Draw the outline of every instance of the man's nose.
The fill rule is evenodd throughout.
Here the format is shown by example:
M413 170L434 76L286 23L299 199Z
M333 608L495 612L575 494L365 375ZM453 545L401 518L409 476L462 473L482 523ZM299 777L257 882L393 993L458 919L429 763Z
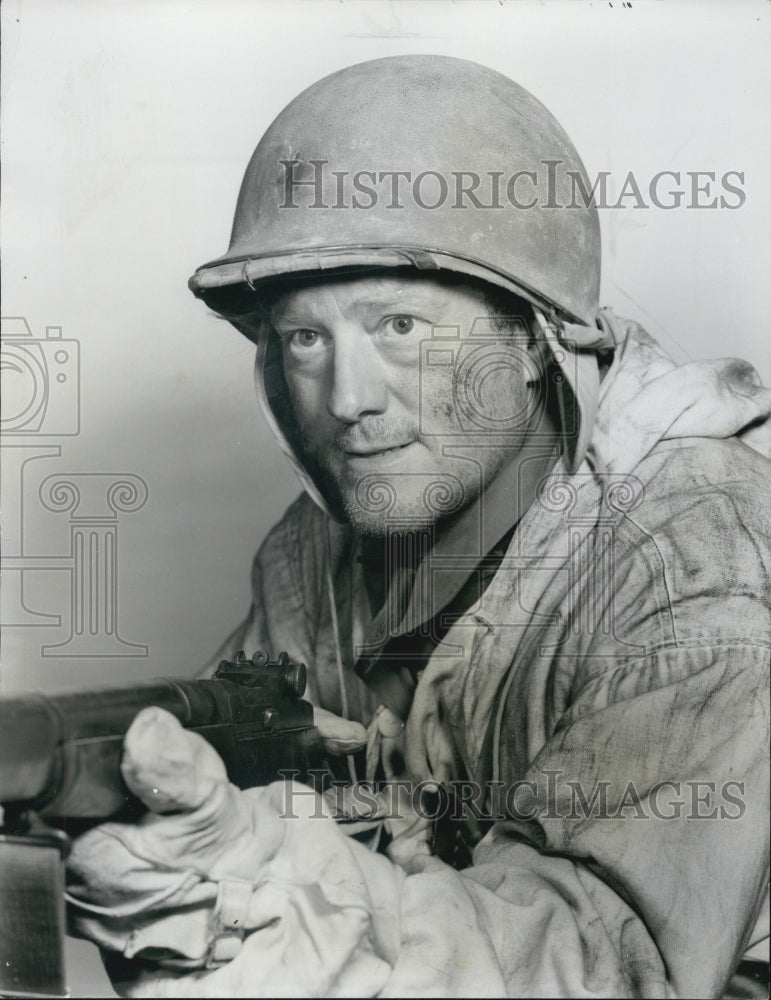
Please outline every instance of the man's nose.
M330 414L343 423L354 423L367 415L384 413L387 405L388 391L381 357L368 334L359 330L341 332L335 337L332 381L327 407Z

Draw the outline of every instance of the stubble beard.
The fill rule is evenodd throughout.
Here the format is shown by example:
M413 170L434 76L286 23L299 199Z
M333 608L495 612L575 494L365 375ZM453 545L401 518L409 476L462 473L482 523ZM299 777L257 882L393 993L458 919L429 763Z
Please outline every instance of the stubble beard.
M472 497L467 483L451 472L375 472L364 474L355 474L344 469L337 471L317 456L310 456L305 464L336 516L350 523L356 532L364 537L383 538L391 535L421 532L452 516L467 505Z
M484 493L484 489L519 450L516 446L485 450L484 461L480 462L479 448L469 444L467 460L456 455L429 472L377 472L356 475L339 463L336 468L316 455L306 460L306 467L338 519L348 522L359 535L374 538L384 538L392 535L420 533L430 528L440 532ZM452 448L456 451L462 447L460 442Z

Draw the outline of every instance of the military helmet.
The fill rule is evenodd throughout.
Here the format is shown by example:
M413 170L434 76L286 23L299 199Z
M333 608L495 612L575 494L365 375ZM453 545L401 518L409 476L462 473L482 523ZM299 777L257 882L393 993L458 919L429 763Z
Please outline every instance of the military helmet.
M360 63L332 74L307 88L280 113L255 149L241 186L228 252L198 269L190 280L191 290L218 311L227 312L249 302L248 292L268 278L354 266L414 266L420 269L448 269L499 284L571 322L593 325L599 301L600 239L596 207L581 196L588 189L584 167L570 139L553 115L526 90L496 71L465 60L435 55L404 55Z

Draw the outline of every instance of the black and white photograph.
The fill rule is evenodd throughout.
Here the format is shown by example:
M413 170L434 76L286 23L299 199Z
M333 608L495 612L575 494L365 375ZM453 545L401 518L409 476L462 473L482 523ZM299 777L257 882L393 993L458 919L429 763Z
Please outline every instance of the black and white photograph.
M0 102L2 311L0 683L0 997L342 997L767 998L769 993L769 672L771 657L771 62L771 11L766 0L67 0L4 0Z

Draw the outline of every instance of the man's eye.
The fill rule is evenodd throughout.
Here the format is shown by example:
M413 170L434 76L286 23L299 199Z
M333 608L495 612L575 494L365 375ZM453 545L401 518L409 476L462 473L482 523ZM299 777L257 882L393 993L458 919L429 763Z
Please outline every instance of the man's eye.
M414 329L415 321L411 316L396 316L391 319L391 326L395 332L401 335L409 334Z
M308 329L299 329L287 334L285 339L294 347L303 348L311 347L315 345L319 336L316 331Z

